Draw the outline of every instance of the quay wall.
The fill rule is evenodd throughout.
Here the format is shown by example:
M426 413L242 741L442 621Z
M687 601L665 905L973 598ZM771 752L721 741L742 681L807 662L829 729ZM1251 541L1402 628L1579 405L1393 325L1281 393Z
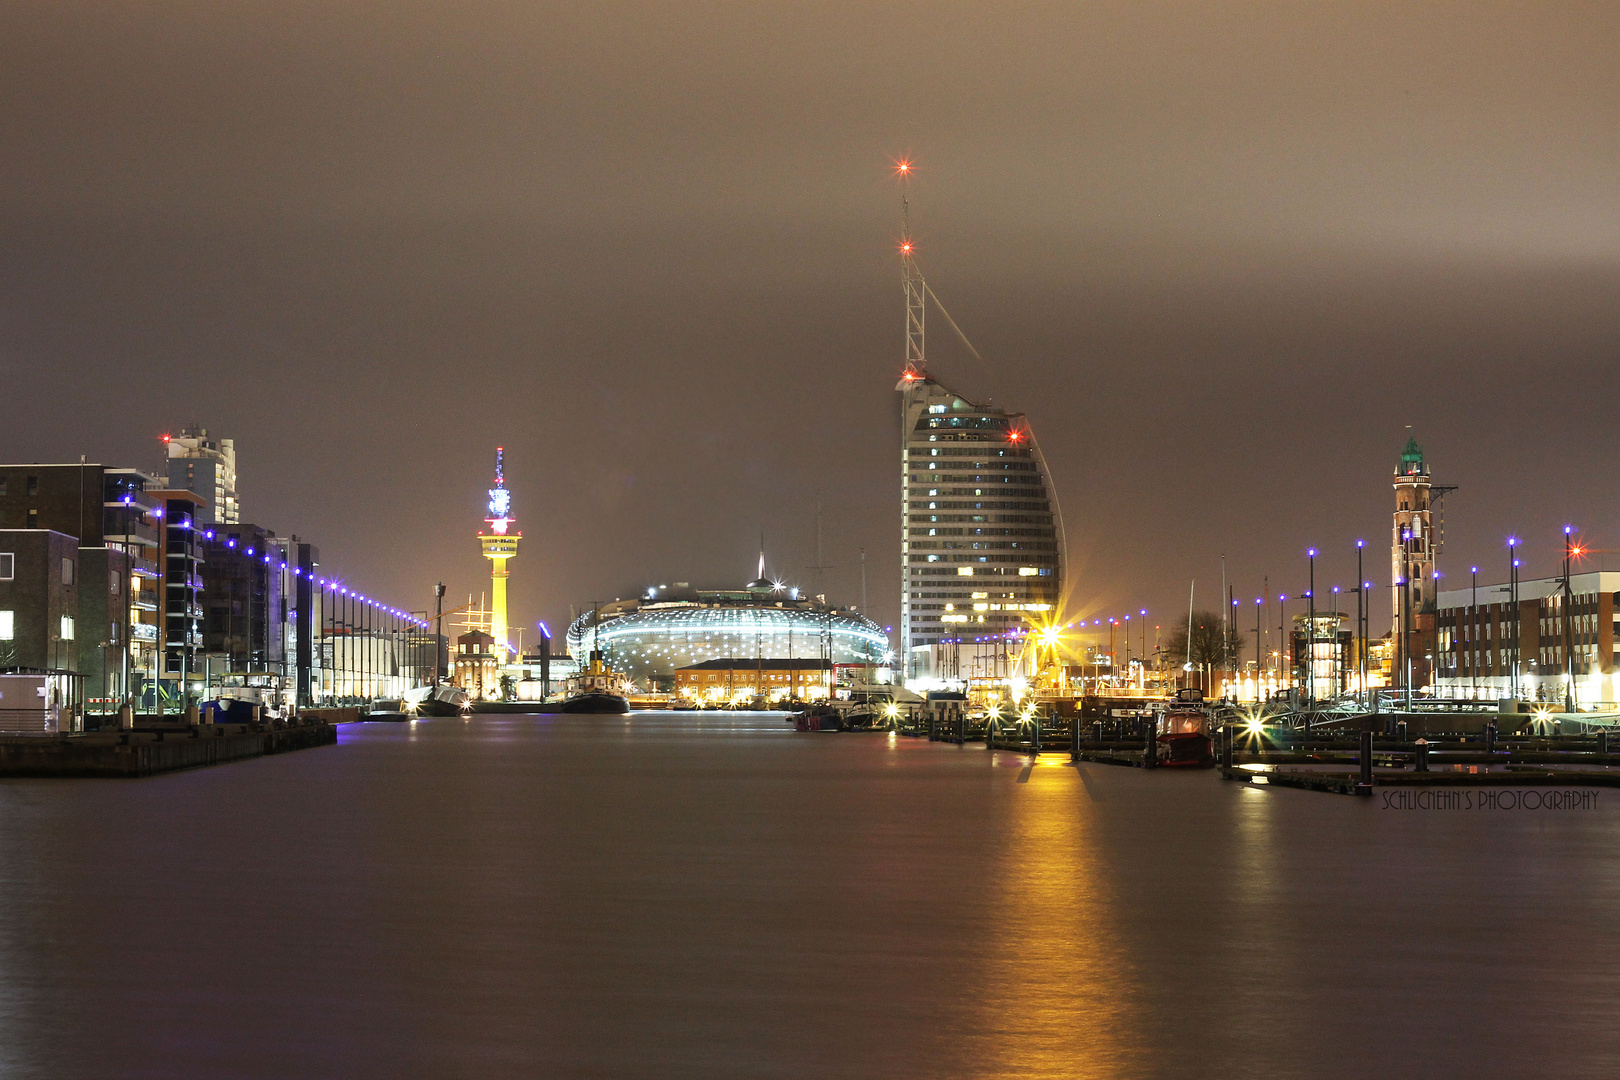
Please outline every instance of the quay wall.
M0 739L0 777L47 777L134 778L337 743L337 734L334 726L322 725L243 733L168 733L162 738L83 736L54 739L38 737Z

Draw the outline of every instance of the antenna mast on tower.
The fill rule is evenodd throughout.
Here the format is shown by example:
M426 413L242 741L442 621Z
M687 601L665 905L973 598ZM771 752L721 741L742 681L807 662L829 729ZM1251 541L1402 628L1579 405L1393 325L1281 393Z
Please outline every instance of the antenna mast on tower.
M924 354L924 329L926 284L914 261L914 246L909 227L909 202L907 185L913 166L909 160L903 158L894 165L901 183L903 224L900 250L902 257L902 280L906 301L907 317L904 377L907 382L926 378L926 364Z

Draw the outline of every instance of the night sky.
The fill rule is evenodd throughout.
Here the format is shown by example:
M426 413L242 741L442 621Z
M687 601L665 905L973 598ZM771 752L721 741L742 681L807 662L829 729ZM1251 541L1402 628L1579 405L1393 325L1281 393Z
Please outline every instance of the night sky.
M488 582L475 542L496 444L505 444L524 549L513 565L513 617L528 624L664 581L734 587L752 577L761 527L774 574L809 585L816 503L823 503L829 591L854 602L866 547L873 615L892 625L899 601L897 378L903 343L894 158L914 158L913 217L923 271L988 363L979 365L932 320L931 368L941 379L1026 412L1051 464L1069 534L1073 614L1184 610L1189 577L1212 602L1224 552L1240 596L1302 587L1307 545L1320 546L1319 587L1354 582L1353 540L1371 544L1370 577L1387 585L1390 476L1411 424L1448 496L1443 568L1456 583L1474 560L1499 567L1506 533L1526 536L1531 575L1551 572L1563 522L1578 522L1596 547L1620 550L1620 4L1389 3L723 4L4 1L0 9L0 459L158 466L160 433L197 421L237 441L244 518L318 542L328 567L399 607L428 607L435 579L462 597Z

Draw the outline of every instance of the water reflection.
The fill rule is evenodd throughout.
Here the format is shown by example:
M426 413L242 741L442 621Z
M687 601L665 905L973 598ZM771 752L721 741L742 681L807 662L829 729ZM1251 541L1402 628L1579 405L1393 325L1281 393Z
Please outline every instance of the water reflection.
M979 1076L1109 1078L1135 1072L1139 1048L1128 1021L1136 991L1136 973L1118 934L1112 932L1117 900L1107 884L1111 869L1096 838L1097 806L1066 756L1045 755L1031 768L1021 760L998 758L1018 767L1018 784L1012 768L997 769L1008 793L996 881L1000 893L984 929L992 941L971 1019L982 1063Z

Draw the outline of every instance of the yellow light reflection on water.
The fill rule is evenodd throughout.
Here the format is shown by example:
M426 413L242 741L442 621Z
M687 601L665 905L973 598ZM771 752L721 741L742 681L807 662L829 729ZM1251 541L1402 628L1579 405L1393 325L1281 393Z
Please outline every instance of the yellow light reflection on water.
M984 928L992 940L981 992L966 1026L978 1044L976 1076L1076 1078L1110 1078L1138 1074L1141 1064L1138 1026L1131 1018L1137 983L1135 967L1112 927L1118 915L1100 845L1094 837L1099 811L1066 755L1044 755L1018 777L1003 825L995 915Z

